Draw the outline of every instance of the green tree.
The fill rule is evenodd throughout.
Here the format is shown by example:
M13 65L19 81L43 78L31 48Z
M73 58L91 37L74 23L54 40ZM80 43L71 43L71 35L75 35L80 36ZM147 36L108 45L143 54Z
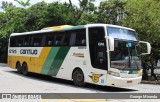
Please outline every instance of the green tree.
M156 76L154 74L154 66L158 59L160 59L160 47L159 49L160 43L160 35L159 37L160 31L160 2L157 0L128 0L126 5L125 8L126 13L125 18L123 22L123 25L126 26L136 29L137 32L140 39L141 40L149 41L150 42L152 47L152 51L150 55L147 58L150 63L151 73L152 76Z
M99 22L113 24L121 25L121 23L124 17L125 11L124 12L124 7L126 4L126 0L106 0L108 1L104 1L100 3L99 12L99 17L98 15L99 21Z

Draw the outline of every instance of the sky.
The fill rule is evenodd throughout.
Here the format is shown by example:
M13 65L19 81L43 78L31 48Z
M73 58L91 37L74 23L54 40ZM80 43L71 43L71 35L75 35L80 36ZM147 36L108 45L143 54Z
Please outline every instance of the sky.
M69 3L69 0L30 0L30 4L32 5L42 1L45 1L47 3L55 2L58 1L64 3L65 2ZM22 6L13 0L0 0L0 6L1 8L2 2L3 1L5 1L13 3L13 5L16 5L18 7L22 7ZM103 1L108 1L106 0L95 0L95 2L93 2L95 6L99 6L100 2ZM79 1L77 0L71 0L73 4L77 6L78 8L79 6ZM19 0L22 1L26 2L28 0ZM0 8L0 12L2 12L4 11Z
M57 1L64 3L65 2L69 3L69 0L30 0L31 5L35 4L39 2L44 1L48 3L49 3ZM0 0L0 7L2 5L2 1L12 2L14 5L19 6L20 6L18 3L13 0ZM74 5L78 6L79 4L78 0L71 0ZM97 6L99 5L100 1L106 1L104 0L95 0L94 4ZM23 1L28 1L26 0L20 0Z

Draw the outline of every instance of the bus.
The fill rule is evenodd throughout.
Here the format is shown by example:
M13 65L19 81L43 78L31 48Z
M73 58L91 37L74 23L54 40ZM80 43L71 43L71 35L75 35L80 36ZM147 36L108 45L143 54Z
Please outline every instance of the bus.
M87 83L95 84L105 86L121 87L135 85L140 83L142 78L142 72L141 55L150 54L151 48L150 43L143 41L139 41L139 40L134 29L129 28L116 25L94 23L96 24L79 25L75 26L69 25L64 25L44 28L40 30L36 31L27 32L21 33L14 33L10 35L8 49L8 66L17 70L17 72L26 75L30 72L42 74L50 76L61 79L72 80L76 86L83 86ZM144 51L142 45L146 47Z

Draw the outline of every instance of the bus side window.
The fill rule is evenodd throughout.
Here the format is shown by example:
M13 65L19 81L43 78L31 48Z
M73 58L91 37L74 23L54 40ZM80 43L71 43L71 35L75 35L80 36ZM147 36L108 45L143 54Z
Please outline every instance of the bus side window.
M10 47L16 47L16 37L12 36L10 38Z
M60 33L57 33L55 38L54 43L55 46L59 46L62 45L63 40L64 40L65 35Z
M25 47L29 47L30 46L31 38L30 36L25 36L24 39L23 46Z
M33 35L33 40L32 38L33 42L32 46L37 47L41 47L42 45L42 35L35 35L34 37Z
M66 33L64 35L66 36L63 37L62 44L64 46L69 46L71 34L67 32L63 32Z
M70 46L74 46L76 41L76 34L77 33L73 32L72 31L69 44Z
M23 45L23 37L19 36L18 38L17 36L16 43L17 48L18 47L22 47Z
M76 46L86 46L86 33L84 29L80 30L78 30L76 36Z
M53 33L49 33L51 34L46 34L46 37L45 46L53 46L54 41L54 37L55 37Z

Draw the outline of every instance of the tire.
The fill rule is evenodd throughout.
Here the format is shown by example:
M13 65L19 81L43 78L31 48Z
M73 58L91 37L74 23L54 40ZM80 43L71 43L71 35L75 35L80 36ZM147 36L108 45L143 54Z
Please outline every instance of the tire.
M75 85L80 87L85 86L84 80L84 76L83 72L79 69L78 69L74 71L73 74L73 81Z
M22 66L22 71L23 75L27 76L28 74L28 67L26 63L25 62Z
M20 64L19 61L16 65L17 72L20 74L22 73L22 69Z

